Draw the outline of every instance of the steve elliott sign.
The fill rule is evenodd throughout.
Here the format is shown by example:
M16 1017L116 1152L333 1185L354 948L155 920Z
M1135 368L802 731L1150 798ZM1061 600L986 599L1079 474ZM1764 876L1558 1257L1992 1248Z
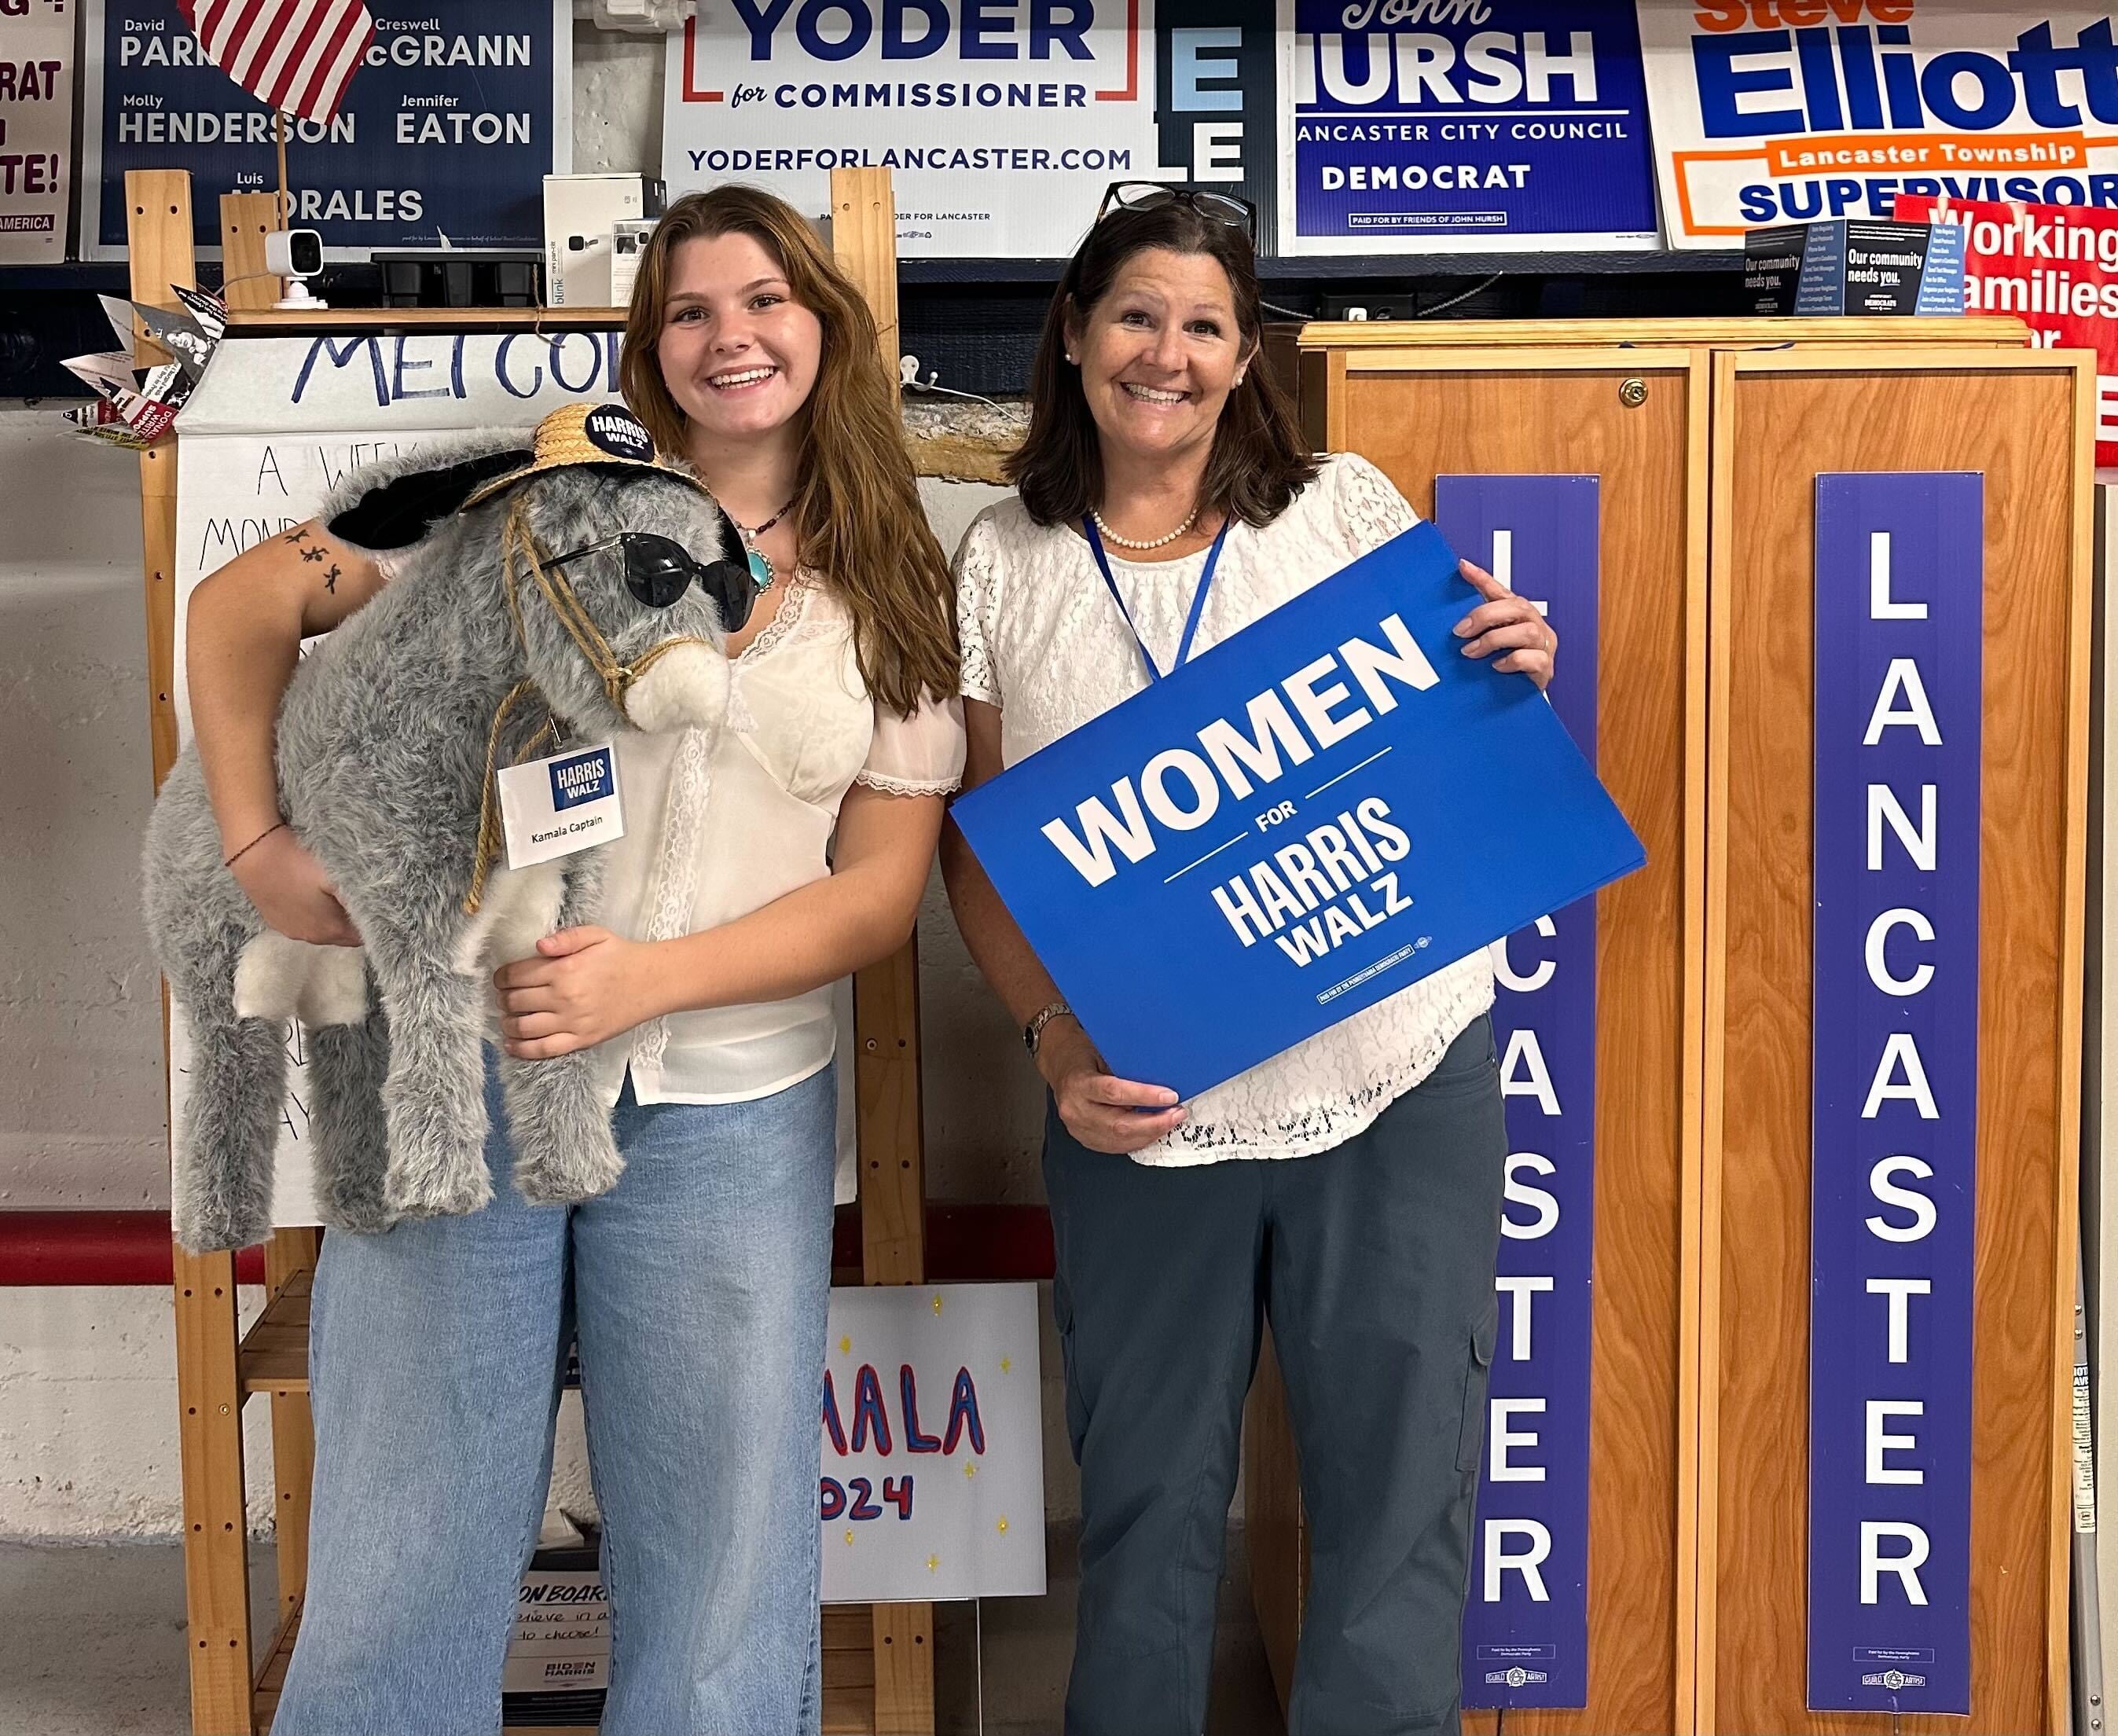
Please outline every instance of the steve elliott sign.
M1475 600L1440 533L1417 525L1105 714L960 799L952 812L998 891L1114 1072L1193 1096L1643 864L1643 849L1533 684L1463 657L1450 628Z

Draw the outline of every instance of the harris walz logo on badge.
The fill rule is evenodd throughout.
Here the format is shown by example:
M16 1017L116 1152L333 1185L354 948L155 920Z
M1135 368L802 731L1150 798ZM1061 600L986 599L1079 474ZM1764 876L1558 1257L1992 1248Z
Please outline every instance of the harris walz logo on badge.
M615 787L611 749L606 746L570 757L553 759L548 766L554 811L562 811L610 795Z

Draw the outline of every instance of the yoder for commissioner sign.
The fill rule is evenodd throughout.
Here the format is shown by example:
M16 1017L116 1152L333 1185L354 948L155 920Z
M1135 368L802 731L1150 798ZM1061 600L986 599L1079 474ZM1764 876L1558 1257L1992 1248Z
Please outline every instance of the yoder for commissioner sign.
M892 170L901 257L1066 257L1084 234L1107 184L1117 179L1182 180L1242 193L1260 206L1260 240L1270 235L1272 118L1272 0L709 0L668 44L663 169L671 195L733 179L763 186L814 214L826 208L830 169L878 165Z
M542 247L542 178L571 166L572 11L564 0L366 0L377 32L336 116L324 124L289 118L287 155L294 222L318 230L333 257L363 259L376 247ZM86 48L81 256L87 260L126 257L125 171L181 166L192 172L195 244L218 257L218 194L277 187L273 114L207 60L176 0L87 0L83 25Z
M2108 7L2048 12L1924 0L1706 0L1695 7L1642 2L1639 18L1665 226L1673 248L1731 247L1748 228L1824 217L1891 218L1899 195L2118 207L2118 48Z

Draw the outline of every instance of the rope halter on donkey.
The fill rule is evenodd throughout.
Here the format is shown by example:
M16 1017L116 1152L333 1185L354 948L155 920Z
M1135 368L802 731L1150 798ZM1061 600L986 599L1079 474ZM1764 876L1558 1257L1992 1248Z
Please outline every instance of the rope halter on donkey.
M668 652L680 646L696 645L714 649L710 641L695 635L673 636L657 641L629 663L621 662L579 599L564 572L539 544L519 499L510 510L502 528L503 585L518 643L528 658L528 641L517 586L518 560L525 564L559 623L598 676L613 708L625 716L629 691L650 667ZM503 730L519 703L539 692L534 680L526 675L515 684L496 707L488 734L479 831L471 884L463 907L466 914L477 914L502 836L497 778ZM544 720L508 762L520 765L559 736L558 723L546 701Z

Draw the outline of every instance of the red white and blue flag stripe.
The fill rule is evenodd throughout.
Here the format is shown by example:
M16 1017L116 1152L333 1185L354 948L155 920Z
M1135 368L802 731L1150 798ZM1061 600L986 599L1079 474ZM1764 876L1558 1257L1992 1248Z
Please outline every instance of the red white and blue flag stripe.
M361 0L178 0L207 58L243 90L280 111L321 124L332 119L376 33L372 18Z

